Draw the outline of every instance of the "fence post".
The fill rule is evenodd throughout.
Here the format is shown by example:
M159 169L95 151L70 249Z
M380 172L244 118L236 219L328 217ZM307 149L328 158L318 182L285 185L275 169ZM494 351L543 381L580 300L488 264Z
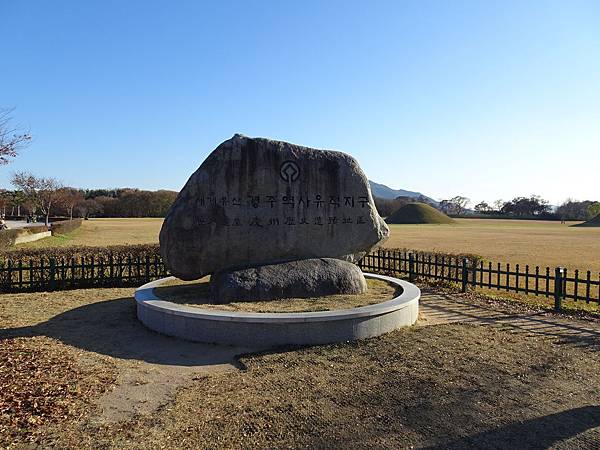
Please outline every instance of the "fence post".
M465 293L467 292L468 282L468 264L469 260L467 258L463 258L462 263L462 292Z
M50 258L49 265L49 289L50 291L54 291L56 287L55 277L56 271L56 262L55 258Z
M560 267L555 267L554 293L555 307L556 312L561 310L561 303L563 295L564 295L563 290L563 273L564 269Z
M412 252L408 254L409 258L409 281L412 282L413 282L415 278L414 263L414 256Z

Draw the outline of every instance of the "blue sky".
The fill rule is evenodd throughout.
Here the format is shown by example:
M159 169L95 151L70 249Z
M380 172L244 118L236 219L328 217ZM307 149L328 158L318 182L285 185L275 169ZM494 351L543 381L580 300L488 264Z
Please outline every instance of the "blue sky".
M461 194L475 201L539 194L557 204L568 197L600 199L600 1L372 1L126 1L0 1L2 56L0 63L0 107L15 107L14 120L35 135L34 141L11 165L0 167L0 186L8 187L11 171L28 170L79 187L130 187L179 189L212 149L237 132L280 139L310 146L346 151L358 159L369 178L396 188L417 190L439 199Z

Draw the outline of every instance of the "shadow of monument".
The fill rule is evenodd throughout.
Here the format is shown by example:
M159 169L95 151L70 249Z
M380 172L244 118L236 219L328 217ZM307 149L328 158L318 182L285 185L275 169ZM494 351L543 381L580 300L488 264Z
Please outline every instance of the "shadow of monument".
M486 431L452 441L424 448L428 450L479 448L512 449L546 449L557 443L574 437L586 431L600 426L600 405L576 408L517 423L513 423L499 428ZM572 448L597 448L599 434L593 436L580 436Z
M152 364L182 366L201 366L221 364L237 364L235 357L240 354L251 352L255 349L214 345L189 342L158 334L145 328L137 319L134 299L126 297L84 305L64 312L53 317L47 321L33 326L0 329L0 340L17 337L45 336L59 340L68 345L85 350L117 358L144 361Z

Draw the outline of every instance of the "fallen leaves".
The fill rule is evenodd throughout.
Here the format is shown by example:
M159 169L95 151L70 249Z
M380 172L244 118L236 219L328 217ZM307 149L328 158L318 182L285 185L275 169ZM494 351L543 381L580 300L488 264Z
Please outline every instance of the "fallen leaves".
M91 368L80 363L59 343L52 339L43 337L0 339L0 446L9 445L16 440L31 438L35 430L44 424L72 419L81 415L80 406L91 396L103 389L102 386L112 381L111 373L101 372L100 376Z

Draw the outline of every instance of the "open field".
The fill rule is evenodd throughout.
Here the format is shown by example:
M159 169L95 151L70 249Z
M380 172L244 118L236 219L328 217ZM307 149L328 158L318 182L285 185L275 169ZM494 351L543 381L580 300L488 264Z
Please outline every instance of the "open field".
M474 253L494 262L527 264L553 267L562 265L570 269L592 270L600 273L600 228L580 228L549 221L492 220L480 219L457 219L457 224L441 225L390 225L391 236L384 246L390 248L404 248L418 250L432 250L453 253ZM65 236L57 236L18 247L39 247L77 245L101 245L136 244L157 242L162 219L94 219L84 222L81 228Z
M600 438L600 354L591 348L562 343L541 334L511 333L500 328L458 324L418 326L359 342L248 355L235 362L234 350L179 341L147 331L136 319L131 289L93 289L48 293L0 295L0 445L31 448L366 448L556 448L569 449L594 448Z
M430 251L440 251L450 253L471 253L479 255L489 261L515 264L548 266L552 267L561 266L571 269L591 270L600 273L600 228L586 228L570 227L570 223L561 225L560 222L545 221L466 219L456 219L457 223L449 225L390 225L390 238L383 246L390 248L403 248Z
M20 245L17 248L38 248L58 246L69 246L74 245L97 246L144 244L158 242L158 237L163 220L160 218L112 218L108 219L91 219L83 222L82 226L78 229L66 235L61 235L26 244Z

